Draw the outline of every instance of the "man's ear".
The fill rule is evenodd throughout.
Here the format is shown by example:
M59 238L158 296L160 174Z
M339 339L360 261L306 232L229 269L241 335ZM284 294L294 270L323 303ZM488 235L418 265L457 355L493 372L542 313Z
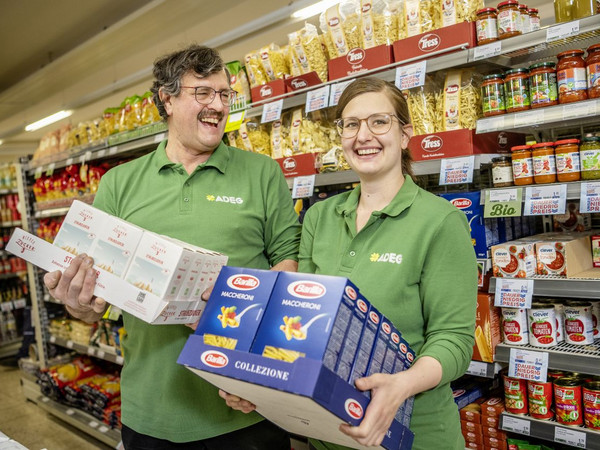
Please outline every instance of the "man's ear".
M171 101L172 95L168 94L165 92L163 87L162 86L159 90L158 94L168 116L172 115L172 105Z

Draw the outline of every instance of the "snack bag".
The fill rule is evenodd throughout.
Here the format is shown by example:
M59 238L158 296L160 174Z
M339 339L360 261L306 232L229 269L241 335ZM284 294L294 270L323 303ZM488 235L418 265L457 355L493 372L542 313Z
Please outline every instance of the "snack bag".
M142 96L141 113L140 121L142 125L150 124L161 121L162 119L154 102L152 92L148 91Z
M230 74L230 87L237 92L237 97L235 105L235 109L242 107L250 103L251 99L250 92L250 85L245 71L240 61L232 61L225 64Z

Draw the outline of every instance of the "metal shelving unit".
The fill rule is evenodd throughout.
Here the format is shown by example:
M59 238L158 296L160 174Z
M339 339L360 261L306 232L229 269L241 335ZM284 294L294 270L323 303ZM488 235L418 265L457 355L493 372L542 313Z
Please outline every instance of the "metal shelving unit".
M541 276L537 277L528 278L534 281L534 296L560 297L573 298L582 298L596 300L600 300L600 279L582 279L552 278L545 278ZM496 278L490 278L489 292L495 294Z
M50 334L49 341L50 343L69 349L76 351L77 353L84 354L120 365L123 365L123 357L114 353L110 350L104 350L101 348L82 344L69 340L64 339L51 335Z
M22 344L22 337L15 340L8 342L0 342L0 359L16 355Z

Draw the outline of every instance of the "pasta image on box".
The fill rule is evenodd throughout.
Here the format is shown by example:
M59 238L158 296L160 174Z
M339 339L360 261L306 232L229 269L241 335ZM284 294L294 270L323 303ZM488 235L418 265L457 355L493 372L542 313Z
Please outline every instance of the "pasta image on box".
M97 238L98 233L103 229L105 223L108 219L109 215L81 201L75 200L69 209L54 241L55 245L75 255L89 252Z
M203 336L203 342L209 345L245 351L249 350L259 325L279 272L273 271L224 266L221 270L196 330L196 334Z
M347 278L298 273L282 272L278 278L262 321L250 351L270 358L292 361L300 357L305 357L321 361L330 370L335 371L342 347L351 319L358 290Z

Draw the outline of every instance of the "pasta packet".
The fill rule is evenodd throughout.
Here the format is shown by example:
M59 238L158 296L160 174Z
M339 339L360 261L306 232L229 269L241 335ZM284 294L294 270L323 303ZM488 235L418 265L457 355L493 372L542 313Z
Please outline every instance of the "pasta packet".
M290 75L294 77L301 75L303 73L301 68L299 59L292 45L285 45L282 49L286 63L290 71Z
M318 110L308 114L302 121L301 128L301 138L300 145L301 153L318 153L328 151L331 147L331 142L329 136L331 127L327 122L326 112Z
M405 10L407 33L407 37L414 36L423 33L431 31L440 27L439 22L437 19L439 9L437 0L405 0Z
M336 5L329 8L320 15L320 27L323 34L330 59L345 56L352 48L362 47L362 43L360 29L360 4L358 0L345 0Z
M254 51L247 54L244 59L245 63L245 67L251 88L257 87L261 85L265 84L269 81L267 76L260 62L260 58L258 52Z
M327 56L324 49L316 27L310 23L306 23L302 30L288 34L289 45L292 50L294 55L297 59L300 71L300 74L305 74L315 70L322 82L326 82L328 78Z
M265 126L260 124L256 119L250 119L241 124L239 132L245 149L257 153L271 156L270 139L269 133L266 131Z
M162 119L154 102L152 92L148 91L142 96L141 113L141 124L149 124L161 121Z
M398 17L395 10L389 6L388 2L384 0L361 0L361 31L363 48L366 49L381 45L390 45L397 39L398 33Z
M439 115L442 119L441 128L437 131L447 131L459 129L474 129L479 118L483 116L481 98L481 75L471 68L448 71L445 77L442 98L438 106L439 110Z
M286 75L291 74L286 63L284 55L280 47L273 43L269 45L261 48L259 52L260 59L260 63L268 81L273 81L279 79L284 79Z
M287 157L292 155L292 151L289 147L289 142L288 138L289 132L289 127L285 126L282 119L272 122L271 127L270 135L271 153L271 157L275 159Z
M440 18L438 23L440 27L444 27L467 21L476 21L476 12L484 7L484 3L483 0L437 0L438 4L436 8Z
M251 102L250 85L246 73L240 61L235 61L225 63L230 75L230 87L237 92L237 99L233 109L238 109L238 107L242 107Z
M238 148L243 150L247 150L245 147L244 143L242 140L239 130L235 130L227 133L226 134L227 142L229 146Z
M319 171L322 173L339 171L350 170L350 167L347 162L344 156L342 148L338 145L334 145L330 150L321 154L317 163L319 167Z
M407 100L411 121L415 135L430 134L439 131L437 109L437 99L439 96L439 90L435 81L431 76L427 76L424 86L413 88L404 92Z

